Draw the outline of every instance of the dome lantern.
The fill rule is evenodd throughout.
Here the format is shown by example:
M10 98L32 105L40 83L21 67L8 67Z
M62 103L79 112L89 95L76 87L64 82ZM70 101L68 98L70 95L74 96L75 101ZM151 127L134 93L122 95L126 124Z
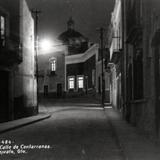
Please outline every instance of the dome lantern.
M71 18L73 17L70 17L67 23L68 30L74 30L74 24L75 24L73 19Z

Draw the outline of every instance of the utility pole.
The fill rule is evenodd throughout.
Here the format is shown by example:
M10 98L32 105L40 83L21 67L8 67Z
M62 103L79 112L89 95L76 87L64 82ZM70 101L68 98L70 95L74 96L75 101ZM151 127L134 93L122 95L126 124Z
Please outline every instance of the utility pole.
M104 109L104 105L105 93L105 86L104 71L104 43L103 45L104 37L104 28L102 27L97 30L100 32L100 46L101 60L101 65L102 79L102 91L101 104Z
M126 20L125 13L126 15L125 11L126 13L125 6L126 0L121 0L121 6L122 10L121 8L122 22L122 50L121 55L122 53L121 58L121 97L122 97L121 99L122 111L123 109L122 113L124 117L126 113L125 114L126 110L125 112L126 108L126 104L128 100L127 95L126 97L127 91L127 83L128 83L126 79L126 72L127 64L126 66L127 62L127 55L126 55L127 53L125 48L126 48L125 44L126 42L126 38L125 40L126 34L125 36L126 32Z
M39 110L39 97L38 82L38 45L39 47L38 40L38 29L39 15L41 12L40 10L34 9L36 10L32 10L32 12L35 18L35 46L34 44L35 48L35 56L36 70L36 74L37 88L37 106L36 111L38 114Z

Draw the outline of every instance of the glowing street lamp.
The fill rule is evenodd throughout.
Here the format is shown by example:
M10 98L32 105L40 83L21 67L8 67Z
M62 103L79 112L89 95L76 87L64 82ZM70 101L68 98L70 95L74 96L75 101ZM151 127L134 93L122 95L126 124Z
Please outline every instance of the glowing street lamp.
M43 39L40 43L40 50L42 50L42 52L47 52L52 50L53 48L53 42L49 39Z
M65 50L65 44L62 44L62 43L58 41L54 41L50 39L45 38L45 39L40 40L39 45L39 54L46 54L52 52L61 51Z

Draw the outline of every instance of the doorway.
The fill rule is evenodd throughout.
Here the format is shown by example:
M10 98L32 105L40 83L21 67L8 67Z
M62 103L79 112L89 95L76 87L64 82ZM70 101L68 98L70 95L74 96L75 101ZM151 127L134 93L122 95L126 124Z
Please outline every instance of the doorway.
M47 97L48 95L48 85L44 85L44 97Z
M9 95L8 88L9 90L8 86L9 88L9 72L5 71L0 71L1 78L0 79L0 96L1 100L0 101L0 122L4 122L9 120L9 103L8 105L9 99Z
M62 83L58 83L57 86L57 98L61 98L62 96Z
M101 94L101 77L99 75L98 80L98 93Z

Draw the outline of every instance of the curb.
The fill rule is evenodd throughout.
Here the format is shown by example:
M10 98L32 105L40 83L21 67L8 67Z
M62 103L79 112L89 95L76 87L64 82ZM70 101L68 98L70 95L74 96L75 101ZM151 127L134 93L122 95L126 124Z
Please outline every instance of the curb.
M51 114L49 114L47 115L42 117L38 119L33 120L25 123L23 123L19 125L8 128L0 131L0 134L13 130L26 126L40 121L47 119L51 117ZM19 120L20 120L20 119L19 118Z
M118 133L117 135L117 131L114 125L113 124L111 119L109 115L107 114L109 113L105 113L108 118L108 121L112 130L113 135L115 138L115 140L117 144L121 151L122 157L123 155L124 160L128 160L128 156L127 155L124 147L123 144L120 139Z

